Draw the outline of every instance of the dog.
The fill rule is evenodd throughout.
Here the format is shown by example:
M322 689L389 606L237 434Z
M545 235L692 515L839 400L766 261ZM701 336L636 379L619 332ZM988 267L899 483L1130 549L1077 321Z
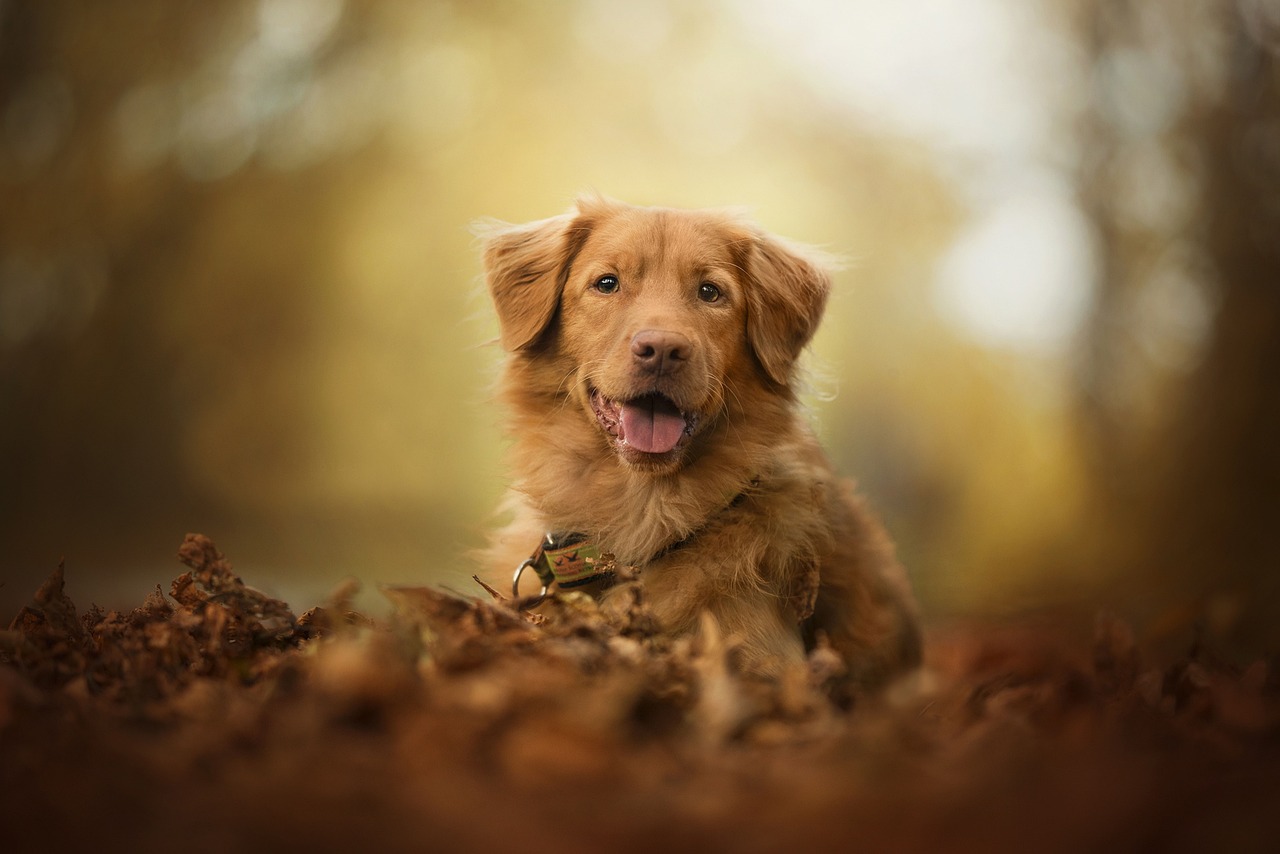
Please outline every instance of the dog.
M638 207L591 195L563 215L522 225L491 223L479 227L487 286L497 312L504 361L497 392L510 410L513 521L494 537L483 558L490 567L536 570L544 593L554 585L584 588L607 600L618 591L609 568L629 567L662 631L679 636L707 632L707 617L734 643L744 672L773 676L802 661L822 635L843 658L851 682L873 687L918 665L922 653L917 611L907 579L884 530L848 481L836 478L799 405L797 360L820 322L830 288L829 264L818 251L772 236L733 211Z

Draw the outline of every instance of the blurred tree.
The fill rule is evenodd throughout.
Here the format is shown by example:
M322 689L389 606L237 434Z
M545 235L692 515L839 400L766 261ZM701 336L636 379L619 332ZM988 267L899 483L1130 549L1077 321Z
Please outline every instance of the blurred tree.
M4 104L0 173L5 201L0 208L0 277L0 401L6 411L0 423L0 511L5 526L17 531L42 522L63 526L106 499L117 499L99 507L104 516L127 515L148 505L142 498L151 490L182 494L172 408L167 405L170 360L156 360L150 348L157 324L156 275L193 226L173 183L150 201L162 215L140 219L106 216L114 207L102 162L111 108L136 63L159 63L181 41L154 27L139 27L132 50L124 50L106 75L98 51L121 49L115 33L103 28L97 50L85 48L95 17L67 4L6 4L0 35L0 104ZM120 483L136 484L136 489L116 490Z
M293 257L248 249L262 230L243 217L239 232L224 225L237 217L237 201L251 194L258 218L273 206L272 231L277 248L307 240L307 185L243 173L218 188L183 173L179 162L128 166L121 155L123 138L160 146L165 128L138 126L139 117L121 108L133 93L180 76L242 24L245 8L238 4L209 10L201 4L141 2L125 11L76 3L9 4L0 31L0 104L4 104L3 189L0 302L0 402L8 412L0 425L0 509L12 543L34 527L112 536L116 544L136 533L187 523L165 511L182 508L184 518L212 512L216 503L192 476L184 440L206 397L229 385L254 383L255 377L228 368L249 363L253 374L269 371L281 353L300 346L308 334L307 301L292 298L306 274ZM246 432L243 445L269 468L296 455L288 446L254 447L264 434ZM236 252L247 262L216 281L208 281L209 251ZM282 396L262 420L298 418L296 400ZM201 372L193 351L222 353ZM228 313L236 295L249 312ZM218 229L224 243L211 247L207 237ZM200 300L205 287L219 297Z
M1280 207L1280 13L1266 0L1206 4L1127 1L1091 3L1085 19L1097 83L1082 188L1100 237L1104 273L1082 377L1082 401L1096 491L1093 520L1099 535L1092 558L1106 562L1156 621L1204 617L1218 636L1245 646L1280 642L1280 499Z

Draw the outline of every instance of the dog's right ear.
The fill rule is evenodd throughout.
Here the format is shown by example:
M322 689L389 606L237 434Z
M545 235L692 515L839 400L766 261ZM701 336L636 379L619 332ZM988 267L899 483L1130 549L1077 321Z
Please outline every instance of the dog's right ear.
M474 230L483 241L483 261L488 287L498 315L501 345L510 352L534 346L555 316L571 262L589 233L590 226L580 214L570 213L548 219L521 225L492 222L478 224Z

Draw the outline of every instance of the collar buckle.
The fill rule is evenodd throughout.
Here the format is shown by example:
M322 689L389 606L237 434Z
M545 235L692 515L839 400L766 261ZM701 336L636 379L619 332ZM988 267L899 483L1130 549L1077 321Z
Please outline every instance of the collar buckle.
M607 587L613 580L612 561L593 543L588 542L586 535L574 532L562 533L548 532L532 555L517 566L513 579L513 596L521 609L533 608L547 597L553 583L564 589L571 589L602 580ZM533 568L541 583L541 588L537 596L526 600L520 596L519 583L525 569Z

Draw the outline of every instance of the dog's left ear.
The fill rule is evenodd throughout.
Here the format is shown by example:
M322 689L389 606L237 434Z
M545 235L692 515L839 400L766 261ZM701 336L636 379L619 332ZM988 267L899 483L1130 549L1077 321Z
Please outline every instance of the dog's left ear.
M530 348L537 342L554 318L570 264L591 228L580 214L575 212L544 220L516 226L500 223L478 224L474 229L484 242L483 259L488 287L499 318L501 344L508 351Z
M747 338L756 356L768 377L780 385L790 386L796 360L815 332L824 311L831 284L829 269L835 262L817 251L758 231L750 244L746 268L752 281L747 293Z

